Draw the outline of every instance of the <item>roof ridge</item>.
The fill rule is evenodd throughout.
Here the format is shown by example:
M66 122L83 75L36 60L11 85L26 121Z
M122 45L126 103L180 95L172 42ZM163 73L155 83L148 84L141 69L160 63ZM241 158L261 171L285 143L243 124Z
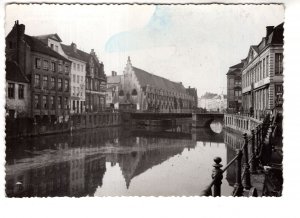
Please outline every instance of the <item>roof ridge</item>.
M40 44L40 45L37 46L41 46L44 50L45 48L48 53L47 55L54 56L56 56L66 61L70 62L70 60L69 60L63 56L46 45L39 39L33 36L32 36L25 34L24 35L25 42L27 37L28 39L36 42ZM31 48L31 49L35 50L33 48L34 47L33 45L29 45ZM40 50L36 48L38 52L44 52L42 51L38 51ZM26 42L28 43L28 41ZM32 43L34 43L33 41ZM30 44L30 41L29 43Z
M176 84L184 86L179 82L172 81L168 79L161 76L159 76L155 74L151 73L139 68L132 66L132 67L145 72L146 73L151 74L149 75L155 76L159 78L163 79Z

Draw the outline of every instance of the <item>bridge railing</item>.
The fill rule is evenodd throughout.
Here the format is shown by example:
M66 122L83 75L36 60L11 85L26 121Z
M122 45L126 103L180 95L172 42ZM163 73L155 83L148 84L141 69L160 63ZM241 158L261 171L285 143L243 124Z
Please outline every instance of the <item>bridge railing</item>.
M231 196L243 196L245 190L251 190L252 196L257 196L257 190L251 186L250 175L257 172L258 167L266 154L269 159L272 151L272 142L271 142L274 129L270 122L270 116L267 116L261 125L260 123L256 128L251 130L251 134L249 137L246 132L243 135L244 143L241 149L237 149L235 157L222 169L223 165L221 163L222 159L219 157L214 158L214 163L212 173L212 181L201 194L203 196L215 196L213 197L221 196L221 186L223 177L223 173L231 166L236 162L235 175L235 182L234 189Z

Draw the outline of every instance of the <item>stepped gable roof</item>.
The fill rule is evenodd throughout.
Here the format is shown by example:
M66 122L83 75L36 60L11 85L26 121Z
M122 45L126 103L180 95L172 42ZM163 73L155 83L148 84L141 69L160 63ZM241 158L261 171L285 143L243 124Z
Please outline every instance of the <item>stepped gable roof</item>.
M61 43L61 46L66 55L70 56L71 57L75 58L79 60L81 60L85 62L88 62L89 60L89 56L91 55L79 49L75 49L77 50L75 52L71 45L66 45Z
M32 51L34 51L49 55L50 56L55 57L62 60L69 62L71 62L70 61L58 53L53 50L42 42L42 41L35 37L34 37L24 34L24 39L29 46L30 46Z
M167 90L180 93L187 94L185 89L183 85L180 83L173 82L169 80L164 78L150 73L138 68L134 67L132 67L133 71L134 71L141 86L142 87L144 87L148 85L161 89Z
M22 72L20 67L16 62L12 61L6 61L6 80L8 80L16 82L29 83L29 81L26 77Z

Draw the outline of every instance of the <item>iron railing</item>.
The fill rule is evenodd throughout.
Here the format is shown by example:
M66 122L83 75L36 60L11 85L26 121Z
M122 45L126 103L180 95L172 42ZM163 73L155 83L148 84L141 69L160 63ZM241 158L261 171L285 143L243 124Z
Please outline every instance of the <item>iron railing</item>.
M235 196L243 196L245 190L251 190L252 196L257 196L257 190L251 186L250 175L257 172L258 166L262 164L263 154L270 158L272 150L272 138L274 127L270 119L270 115L271 114L267 115L262 123L256 126L256 128L251 130L251 134L249 137L246 132L243 135L244 143L242 148L236 150L236 154L234 158L222 169L221 158L219 157L214 158L214 162L212 174L212 180L210 184L202 191L201 195L204 196L215 196L213 197L221 196L221 186L223 177L223 173L234 163L236 163L236 169L235 182L234 189L232 195ZM251 146L249 150L249 145Z

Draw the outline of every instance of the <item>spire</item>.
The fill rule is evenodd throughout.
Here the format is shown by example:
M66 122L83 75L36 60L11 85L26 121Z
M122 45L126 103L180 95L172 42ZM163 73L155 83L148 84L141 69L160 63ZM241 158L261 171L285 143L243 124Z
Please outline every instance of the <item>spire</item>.
M124 75L131 71L132 67L132 65L131 61L130 56L128 56L127 63L125 69L123 73L124 73Z
M132 66L130 56L128 56L127 65L128 67L129 65Z

